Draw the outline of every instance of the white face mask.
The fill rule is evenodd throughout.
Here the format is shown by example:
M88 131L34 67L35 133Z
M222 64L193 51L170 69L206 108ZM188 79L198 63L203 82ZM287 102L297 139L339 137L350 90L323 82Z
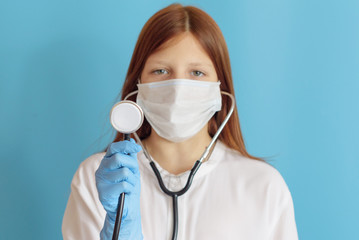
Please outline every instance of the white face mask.
M138 84L137 104L141 107L147 120L158 135L172 142L180 142L188 139L197 134L206 124L216 112L221 110L221 101L220 82L213 82L184 79L169 80L142 84Z

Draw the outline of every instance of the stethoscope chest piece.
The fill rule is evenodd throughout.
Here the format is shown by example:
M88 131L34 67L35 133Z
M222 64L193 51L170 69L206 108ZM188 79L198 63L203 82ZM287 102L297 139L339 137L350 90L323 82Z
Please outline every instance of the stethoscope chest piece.
M125 134L129 134L134 132L138 130L141 126L143 122L144 118L143 112L141 108L135 102L127 100L122 100L124 101L119 102L113 106L112 111L111 109L110 121L112 125L117 131Z

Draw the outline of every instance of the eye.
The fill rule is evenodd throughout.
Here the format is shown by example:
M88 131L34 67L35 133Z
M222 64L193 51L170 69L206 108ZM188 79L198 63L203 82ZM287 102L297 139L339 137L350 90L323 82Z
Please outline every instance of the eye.
M196 76L197 77L204 76L204 73L200 71L196 70L194 71L192 71L192 75Z
M153 73L159 75L168 73L169 72L165 69L157 69L159 70L154 70Z

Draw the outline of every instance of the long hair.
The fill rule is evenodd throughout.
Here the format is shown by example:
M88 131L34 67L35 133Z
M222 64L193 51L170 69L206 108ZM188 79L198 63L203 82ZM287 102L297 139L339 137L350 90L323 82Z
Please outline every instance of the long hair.
M148 57L162 45L169 40L184 32L191 32L200 43L214 64L218 78L221 82L221 91L225 91L234 95L232 76L229 56L226 43L220 29L214 20L206 13L202 10L192 6L183 6L180 4L172 4L167 7L157 12L147 21L142 30L137 41L128 70L121 94L121 99L123 99L131 92L137 90L137 83ZM244 156L252 159L264 161L263 159L256 157L250 155L246 150L240 127L237 109L236 107L233 113L226 125L219 136L219 140L229 147L239 152ZM222 95L222 110L218 112L209 120L208 131L212 138L229 111L231 104L230 98ZM144 139L150 135L152 129L146 119L137 133L140 139ZM117 132L114 143L123 139L123 134ZM137 96L133 96L128 99L135 101Z

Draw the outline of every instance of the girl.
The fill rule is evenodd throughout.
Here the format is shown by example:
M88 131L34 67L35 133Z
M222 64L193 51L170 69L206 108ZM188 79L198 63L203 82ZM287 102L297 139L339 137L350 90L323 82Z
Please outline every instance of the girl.
M74 177L71 185L72 189L64 216L62 229L64 239L111 239L115 221L118 198L123 191L126 195L119 239L135 240L140 239L181 239L186 240L195 239L296 240L297 235L292 198L287 186L278 171L261 159L251 156L245 149L236 108L216 140L214 136L230 110L232 102L227 93L234 95L229 57L225 41L219 28L211 17L198 8L173 4L161 10L149 19L140 34L130 64L122 92L122 100L136 89L139 93L132 95L129 99L136 101L144 111L145 121L137 133L139 137L138 141L123 141L123 135L119 132L106 151L92 155L81 164ZM197 170L190 187L185 194L172 197L164 193L154 172L156 166L165 186L169 191L179 191L184 187L193 167L204 151L208 151L208 155ZM149 164L152 160L155 167ZM214 138L215 144L210 144Z

